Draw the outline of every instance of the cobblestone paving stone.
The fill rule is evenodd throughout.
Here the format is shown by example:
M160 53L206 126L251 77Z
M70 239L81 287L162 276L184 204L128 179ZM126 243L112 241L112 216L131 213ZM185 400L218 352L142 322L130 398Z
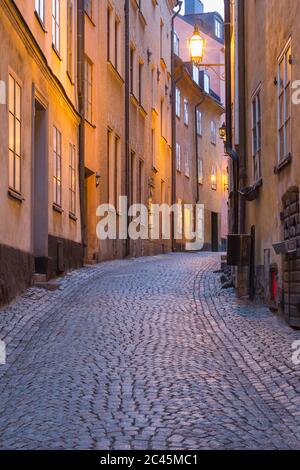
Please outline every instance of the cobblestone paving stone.
M300 339L300 332L294 331L265 308L236 299L233 290L221 291L219 275L214 272L220 265L220 255L204 254L175 254L141 259L110 262L76 271L60 279L60 289L54 293L32 288L10 306L0 311L0 339L7 343L7 366L0 366L0 449L291 449L300 449L300 366L293 366L291 346L293 341Z

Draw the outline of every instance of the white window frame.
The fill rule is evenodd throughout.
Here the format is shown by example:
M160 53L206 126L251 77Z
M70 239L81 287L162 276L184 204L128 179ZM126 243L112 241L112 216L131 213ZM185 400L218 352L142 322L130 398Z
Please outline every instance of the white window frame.
M222 37L222 24L220 20L216 19L215 20L215 36L219 39L223 38Z
M179 172L181 172L181 145L178 143L176 143L176 170Z
M214 182L212 177L211 184L211 189L215 191L217 191L217 168L216 164L213 164L211 168L211 176L214 176Z
M253 94L252 99L252 147L253 169L253 180L256 184L261 178L261 139L262 135L261 124L261 84Z
M74 7L73 0L67 0L67 71L69 76L71 80L73 79L74 71Z
M187 127L189 124L189 106L188 101L185 97L184 100L184 123Z
M200 80L200 72L199 68L195 65L193 64L192 68L193 78L194 82L199 86Z
M52 0L52 44L55 50L59 53L60 51L60 0Z
M53 130L53 201L56 206L61 207L62 205L62 135L60 131L54 125Z
M185 176L189 178L190 176L190 157L189 152L190 151L186 150L185 157Z
M38 17L42 24L46 23L45 22L45 0L35 0L35 11Z
M86 56L85 55L84 74L84 100L85 118L88 122L92 124L93 120L93 64L90 59Z
M174 33L174 52L178 57L179 55L180 48L179 44L180 46L179 36L175 30Z
M176 115L179 119L181 116L181 92L179 88L176 88Z
M289 156L292 152L291 125L291 95L292 73L292 66L291 62L292 58L291 42L291 38L290 38L278 59L278 161L279 163ZM283 78L281 71L281 64L283 64Z
M197 127L197 134L198 136L202 136L202 112L198 109L196 113L196 119L197 123L196 121Z
M203 165L203 160L202 158L198 158L198 183L202 185L203 185L204 180Z
M205 71L204 73L203 82L204 91L208 94L210 93L210 77L209 73Z
M76 214L76 156L75 145L74 145L70 143L69 148L69 193L70 213L75 216Z
M9 169L8 173L9 177L8 182L10 189L19 194L21 194L21 167L22 160L21 153L22 147L21 143L22 135L22 87L16 77L9 73L9 88L8 117L9 123L8 130L9 128L8 137L8 161Z
M216 138L217 140L217 126L215 121L213 119L211 122L211 143L214 145L216 145L217 141Z

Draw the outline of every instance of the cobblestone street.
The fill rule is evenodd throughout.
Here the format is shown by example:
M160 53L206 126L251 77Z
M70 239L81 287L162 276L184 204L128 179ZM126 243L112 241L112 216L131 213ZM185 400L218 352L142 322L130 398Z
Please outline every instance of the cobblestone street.
M220 255L204 254L176 254L140 259L110 262L76 271L60 279L60 290L52 292L31 288L8 308L0 310L0 339L7 343L7 366L0 366L0 449L285 449L300 449L300 367L292 364L292 342L300 339L300 332L294 331L265 308L237 300L232 290L221 290L220 275L214 272L220 267Z

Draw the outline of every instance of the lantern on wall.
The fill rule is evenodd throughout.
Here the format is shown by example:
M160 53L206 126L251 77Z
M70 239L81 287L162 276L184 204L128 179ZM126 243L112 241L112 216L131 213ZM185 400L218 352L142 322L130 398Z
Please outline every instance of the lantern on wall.
M192 62L197 66L201 65L201 64L203 60L204 50L206 42L201 36L200 31L198 25L195 25L193 35L188 41L188 43L190 51L190 57Z

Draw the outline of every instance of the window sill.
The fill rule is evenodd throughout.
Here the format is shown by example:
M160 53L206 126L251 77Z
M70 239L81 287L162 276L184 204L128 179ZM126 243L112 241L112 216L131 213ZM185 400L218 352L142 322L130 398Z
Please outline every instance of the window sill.
M54 203L53 204L53 211L59 213L59 214L63 214L64 211L63 210L61 207Z
M75 84L75 83L70 73L67 71L66 73L69 80L72 86L76 85Z
M74 213L70 212L69 213L69 219L75 222L77 222L78 218L77 217Z
M147 26L147 22L141 10L139 10L139 17L142 24L144 28Z
M138 100L132 92L130 95L130 99L132 103L133 104L137 107L139 107L139 102Z
M115 67L113 63L109 60L107 63L108 65L109 70L110 70L120 84L120 85L124 85L124 80L117 69Z
M8 196L12 199L20 203L21 205L25 199L23 198L21 194L11 189L8 189Z
M56 55L57 57L60 61L61 63L62 61L62 59L59 52L56 48L54 44L52 42L52 49Z
M92 25L94 27L96 27L96 25L93 19L86 11L86 9L84 12L86 17L87 17L89 21Z
M161 68L164 70L166 70L167 66L165 61L164 58L161 58L160 61Z
M292 162L292 155L290 152L278 165L274 167L274 174L279 174L283 168L284 168Z
M96 129L96 125L94 124L86 118L85 117L85 122L91 127L94 129Z
M139 111L143 118L146 118L147 117L147 113L144 107L140 104L139 105Z
M48 33L42 20L38 14L36 10L34 13L37 20L44 33L48 34L46 33Z

